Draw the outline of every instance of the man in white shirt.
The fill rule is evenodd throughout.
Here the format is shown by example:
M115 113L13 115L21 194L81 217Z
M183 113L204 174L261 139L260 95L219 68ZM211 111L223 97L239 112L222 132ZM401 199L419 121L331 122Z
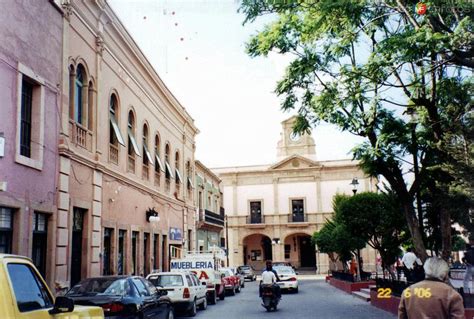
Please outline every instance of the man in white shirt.
M271 285L277 281L275 274L274 275L273 271L265 270L262 274L262 284L267 285Z
M414 254L411 248L407 248L407 251L402 258L402 262L405 268L405 275L407 279L407 281L412 282L413 280L413 272L415 267L415 263L421 267L422 263L420 259Z
M280 280L275 270L273 269L271 260L267 260L269 261L266 261L266 268L262 273L262 278L259 289L259 294L261 297L262 289L262 285L272 285L274 292L277 297L277 298L281 298L281 293L280 288L276 283Z

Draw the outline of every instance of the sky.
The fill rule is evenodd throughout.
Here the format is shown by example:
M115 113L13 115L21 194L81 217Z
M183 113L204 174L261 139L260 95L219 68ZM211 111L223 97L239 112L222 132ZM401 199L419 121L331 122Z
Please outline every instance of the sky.
M251 24L242 25L245 16L237 11L240 3L235 0L108 0L111 6L167 86L192 117L200 132L196 138L196 158L209 167L222 167L267 164L276 162L276 148L281 132L281 122L295 114L281 112L280 99L273 92L277 82L283 75L291 57L274 54L264 57L251 58L245 52L245 43L274 17L265 17ZM311 132L316 142L317 160L351 159L350 150L361 140L348 133L343 133L328 124L321 124Z

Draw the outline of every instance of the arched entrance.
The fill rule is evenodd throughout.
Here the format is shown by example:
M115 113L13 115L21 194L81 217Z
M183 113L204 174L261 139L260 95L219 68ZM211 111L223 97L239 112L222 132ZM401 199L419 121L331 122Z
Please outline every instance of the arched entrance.
M307 268L316 269L316 253L314 244L312 244L310 235L303 233L297 233L289 235L285 238L284 245L284 255L285 261L291 262L291 264L297 268Z
M272 243L270 237L262 234L253 234L248 236L243 239L243 262L245 265L249 265L253 266L256 270L260 270L264 268L265 261L272 258Z

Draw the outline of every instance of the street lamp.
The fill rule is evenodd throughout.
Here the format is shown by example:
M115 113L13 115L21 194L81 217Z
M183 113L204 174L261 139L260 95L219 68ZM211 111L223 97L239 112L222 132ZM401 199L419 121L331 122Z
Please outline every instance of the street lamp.
M353 177L352 182L349 184L352 185L352 191L354 195L357 193L357 189L359 184L357 177Z

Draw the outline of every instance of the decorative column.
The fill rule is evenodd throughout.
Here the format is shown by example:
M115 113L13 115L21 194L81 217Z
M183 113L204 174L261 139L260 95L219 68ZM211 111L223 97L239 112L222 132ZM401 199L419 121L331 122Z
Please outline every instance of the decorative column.
M101 228L102 200L102 172L94 170L93 177L93 194L92 217L92 229L91 252L90 276L92 277L101 275L101 251L102 243Z
M68 266L68 261L69 231L68 226L70 217L69 213L71 208L70 206L69 183L69 177L71 166L70 159L64 156L60 156L59 161L59 173L58 196L58 208L56 222L56 242L55 275L55 284L61 287L69 287Z

